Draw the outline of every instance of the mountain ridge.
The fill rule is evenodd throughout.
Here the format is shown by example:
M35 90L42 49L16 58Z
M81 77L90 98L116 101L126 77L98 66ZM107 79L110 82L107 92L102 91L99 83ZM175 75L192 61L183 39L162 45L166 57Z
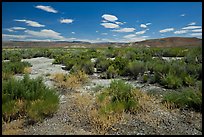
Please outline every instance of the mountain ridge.
M150 39L142 41L125 43L119 42L106 42L92 43L84 41L2 41L2 47L9 47L7 48L14 47L19 47L17 48L26 47L65 47L69 48L74 47L79 47L80 49L80 46L87 48L92 47L101 47L114 46L119 47L117 46L126 47L168 47L173 47L192 46L202 46L202 39L201 39L194 37L165 37L167 38Z

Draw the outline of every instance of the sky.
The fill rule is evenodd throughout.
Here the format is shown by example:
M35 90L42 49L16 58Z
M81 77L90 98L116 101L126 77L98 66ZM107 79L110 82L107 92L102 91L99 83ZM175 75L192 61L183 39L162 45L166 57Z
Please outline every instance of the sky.
M202 38L202 2L2 2L2 40L5 41L76 41L99 42L131 42L168 37L193 37Z

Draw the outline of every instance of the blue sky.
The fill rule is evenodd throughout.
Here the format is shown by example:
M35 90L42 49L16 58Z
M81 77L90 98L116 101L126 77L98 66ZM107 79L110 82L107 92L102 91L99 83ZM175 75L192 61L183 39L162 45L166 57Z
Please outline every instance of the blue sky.
M2 36L3 40L11 40L42 41L55 41L64 40L68 41L79 40L93 42L128 42L139 41L149 39L168 37L195 37L202 38L202 2L2 2Z

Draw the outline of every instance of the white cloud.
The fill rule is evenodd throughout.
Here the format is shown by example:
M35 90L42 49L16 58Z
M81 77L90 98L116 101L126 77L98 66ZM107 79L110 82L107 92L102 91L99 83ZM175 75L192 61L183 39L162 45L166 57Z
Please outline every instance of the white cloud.
M115 37L118 35L113 35Z
M186 14L182 14L179 16L186 16Z
M29 37L26 35L12 35L6 34L2 34L2 37L5 39L10 38L14 39L12 38L17 39L23 39Z
M99 31L96 31L97 34Z
M148 30L142 30L144 31L139 31L134 34L140 35L143 34Z
M17 32L12 29L8 29L10 28L6 29L4 29L10 32Z
M63 23L67 23L68 24L73 22L75 20L71 19L61 19L60 22Z
M113 22L114 22L119 19L116 17L116 16L108 14L105 14L101 17L104 18L106 20Z
M76 38L64 38L60 40L67 41L72 41L78 39Z
M151 23L146 23L147 26L153 24Z
M114 22L119 25L123 25L125 23L119 22Z
M106 20L102 20L102 22L107 23L105 22L109 22Z
M140 37L146 38L150 37L148 36L142 36Z
M119 28L119 25L112 23L102 23L100 24L106 28Z
M201 37L202 35L202 33L193 33L189 35L194 36L196 36Z
M57 13L58 11L54 9L50 6L45 6L39 5L35 7L37 8L48 12Z
M201 29L197 29L191 31L193 32L202 32L202 28Z
M38 31L27 30L24 32L32 36L39 38L47 38L56 39L61 40L59 39L64 39L63 35L62 37L60 33L54 31L49 29L50 30L46 29L42 29L44 30Z
M54 40L49 39L25 39L22 41L35 41L46 42L50 42Z
M122 38L127 38L127 39L137 36L134 34L128 34L130 35L126 35Z
M108 35L108 33L101 33L101 35Z
M174 28L167 28L159 31L160 33L164 33L169 32L174 30Z
M187 25L195 25L196 23L197 22L192 22Z
M186 30L191 29L199 29L203 27L200 26L188 26L183 28L181 28Z
M19 27L13 27L10 29L17 30L25 30L27 28Z
M73 34L75 34L75 32L70 32Z
M173 33L178 34L183 34L189 32L186 30L178 30L180 31L176 31Z
M131 32L135 31L135 28L121 28L123 29L113 30L111 31L120 32Z
M134 37L132 38L127 40L127 42L136 42L146 40L145 38L141 37Z
M42 25L37 22L29 20L20 20L16 19L13 21L24 22L29 26L36 27L45 27L45 25Z
M144 24L141 24L140 27L142 28L146 28L148 27Z

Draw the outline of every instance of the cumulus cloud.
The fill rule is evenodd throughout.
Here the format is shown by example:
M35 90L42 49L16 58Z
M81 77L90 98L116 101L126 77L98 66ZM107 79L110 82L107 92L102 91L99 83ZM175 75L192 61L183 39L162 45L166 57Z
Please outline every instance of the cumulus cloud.
M102 14L102 18L103 18L108 21L114 22L119 19L116 17L116 16L108 14L104 14L103 16Z
M68 24L73 22L75 20L71 19L61 19L60 22L63 23L67 23Z
M188 26L183 28L181 28L186 30L193 29L199 29L203 27L200 26Z
M61 40L59 39L64 39L63 35L62 37L61 34L52 30L48 29L44 29L40 31L37 31L27 30L24 32L32 36L39 38L47 38L56 39Z
M141 24L140 27L142 28L146 28L148 27L144 24Z
M202 29L194 29L196 30L192 30L192 32L202 32Z
M120 32L131 32L135 31L135 28L121 28L123 29L113 30L111 31Z
M159 31L160 33L164 33L174 31L174 28L167 28Z
M21 22L25 22L28 26L37 27L45 27L45 25L42 25L37 22L29 20L20 20L16 19L13 21Z
M70 32L73 34L75 34L75 32Z
M128 34L130 35L126 35L122 38L129 38L127 39L137 36L134 34Z
M189 32L186 30L178 30L180 31L176 31L173 33L178 34L183 34Z
M196 23L197 22L192 22L187 25L195 25Z
M112 23L102 23L100 24L106 28L119 28L119 25Z
M57 13L58 11L54 9L50 6L45 6L39 5L35 7L42 10L43 10L47 12Z

